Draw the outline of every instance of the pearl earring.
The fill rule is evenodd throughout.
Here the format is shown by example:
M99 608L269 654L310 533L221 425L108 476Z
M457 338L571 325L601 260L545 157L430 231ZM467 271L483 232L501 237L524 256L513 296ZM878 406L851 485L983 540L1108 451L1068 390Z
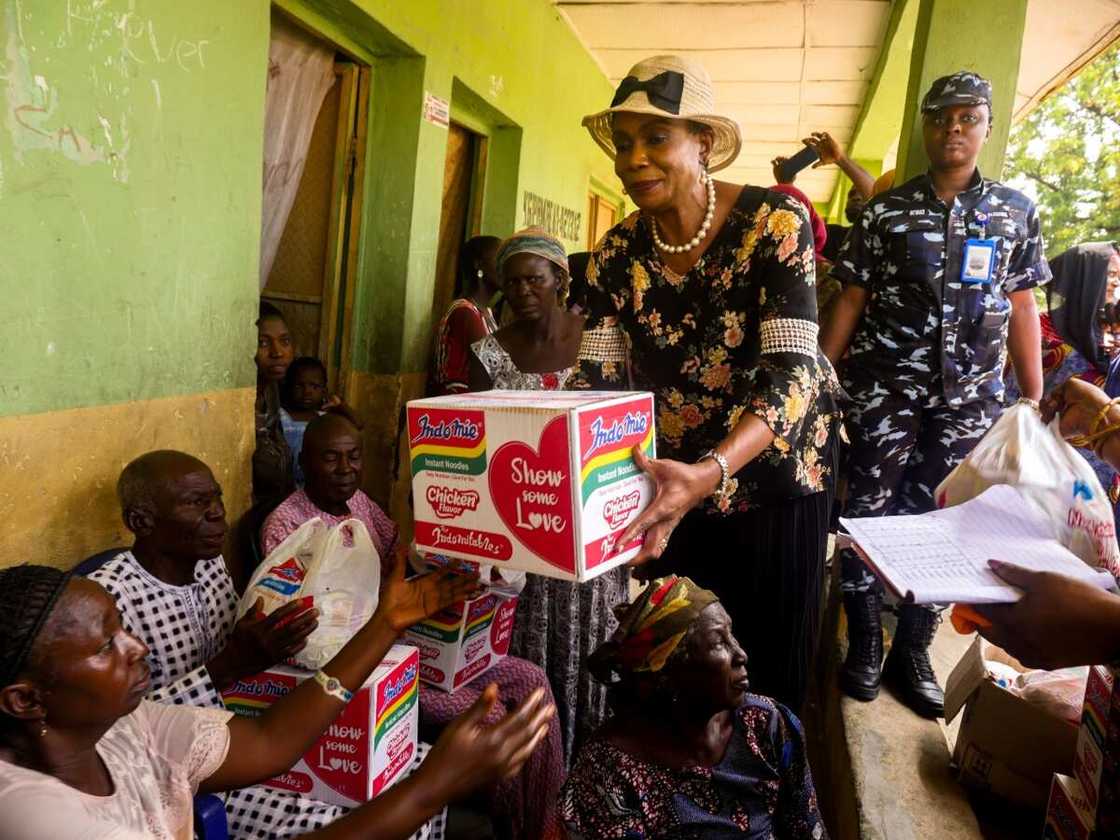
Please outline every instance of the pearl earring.
M39 733L40 737L45 737L47 734L47 727L45 722L45 718L40 721L40 731Z
M479 269L478 271L477 269L477 276L480 280L481 279L485 276L483 270Z

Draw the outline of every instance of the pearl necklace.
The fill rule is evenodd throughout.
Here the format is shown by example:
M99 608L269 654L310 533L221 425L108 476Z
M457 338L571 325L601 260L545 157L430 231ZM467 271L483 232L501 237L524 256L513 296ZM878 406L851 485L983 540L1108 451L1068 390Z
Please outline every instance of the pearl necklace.
M707 196L707 210L702 224L696 235L688 242L682 245L668 245L659 237L657 221L653 219L652 230L652 236L656 246L663 252L674 254L687 252L698 246L706 237L710 229L713 220L716 203L716 193L714 181L707 171L702 171L702 181L706 184Z

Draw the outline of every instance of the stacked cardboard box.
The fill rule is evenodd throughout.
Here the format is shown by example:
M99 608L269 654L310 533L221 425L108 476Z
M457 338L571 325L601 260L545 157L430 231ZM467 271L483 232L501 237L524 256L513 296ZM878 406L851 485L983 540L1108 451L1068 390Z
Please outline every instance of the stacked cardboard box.
M347 807L355 807L373 798L400 779L411 765L417 751L419 662L417 648L407 645L395 645L334 721L290 770L263 783L266 786L299 793L318 800ZM252 677L239 680L222 694L227 709L242 715L256 716L311 676L310 672L279 665Z
M1056 775L1052 784L1044 836L1048 840L1082 840L1120 837L1120 776L1117 765L1120 755L1120 672L1108 666L1093 666L1090 671L1074 760L1074 778Z
M971 789L995 795L1039 812L1045 807L1054 774L1071 775L1078 727L1002 687L989 673L988 662L1014 663L1012 659L1000 649L977 637L948 677L945 693L946 722L951 721L964 710L954 753L962 784Z
M506 657L510 645L518 599L517 593L493 587L479 597L459 602L408 629L403 639L419 649L420 680L451 693L475 679Z

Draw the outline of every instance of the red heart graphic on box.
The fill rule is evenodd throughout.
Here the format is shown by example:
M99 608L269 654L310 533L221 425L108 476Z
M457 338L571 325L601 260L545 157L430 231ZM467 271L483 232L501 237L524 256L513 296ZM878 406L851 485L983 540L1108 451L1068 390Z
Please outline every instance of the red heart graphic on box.
M560 416L550 421L542 431L537 451L521 441L506 442L494 452L488 468L489 487L493 503L499 515L511 534L535 555L556 568L574 575L576 571L569 447L566 417Z

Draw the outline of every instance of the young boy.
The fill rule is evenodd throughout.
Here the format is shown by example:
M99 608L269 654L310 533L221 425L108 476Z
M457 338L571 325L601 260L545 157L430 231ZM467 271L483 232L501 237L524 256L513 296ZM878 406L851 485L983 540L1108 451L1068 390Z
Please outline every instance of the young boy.
M315 357L305 356L293 361L287 371L281 391L282 405L280 416L284 437L292 454L296 486L301 488L305 482L299 459L304 433L308 423L321 414L328 401L327 390L327 371L322 362Z
M929 160L929 171L869 201L838 256L833 273L845 286L820 337L824 351L839 369L851 402L845 423L851 440L846 516L925 512L934 509L933 489L962 460L1000 414L1003 394L1001 373L1008 349L1025 399L1037 405L1042 393L1039 322L1032 289L1049 279L1036 207L1024 194L981 176L976 163L991 126L991 85L983 77L964 71L936 80L922 101L924 146ZM940 618L936 609L903 604L894 643L881 672L883 641L875 579L850 552L843 559L842 585L848 622L849 650L840 678L846 693L862 701L876 698L884 675L912 709L926 717L943 716L943 693L934 676L927 652Z

